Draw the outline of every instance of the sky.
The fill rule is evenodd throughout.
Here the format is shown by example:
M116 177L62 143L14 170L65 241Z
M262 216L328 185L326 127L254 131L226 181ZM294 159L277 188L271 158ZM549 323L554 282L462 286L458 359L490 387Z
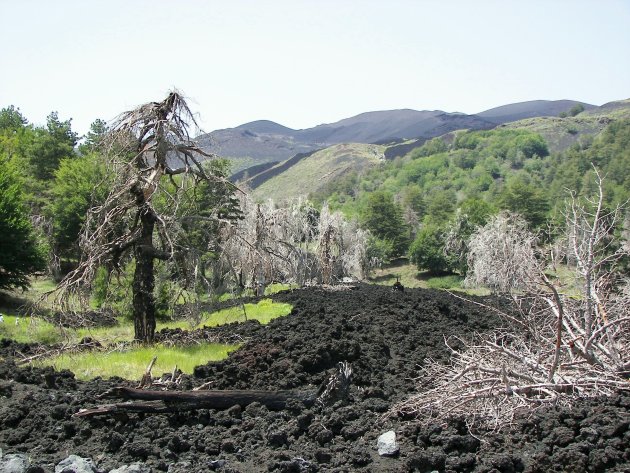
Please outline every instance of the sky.
M269 119L295 129L330 123L368 111L408 108L422 110L474 113L505 104L538 99L574 99L597 105L630 97L630 0L285 0L0 0L0 108L15 104L32 124L43 125L50 111L57 111L61 120L72 119L73 129L83 135L95 119L112 120L120 113L150 101L160 101L174 88L186 95L203 131L237 126L254 120Z

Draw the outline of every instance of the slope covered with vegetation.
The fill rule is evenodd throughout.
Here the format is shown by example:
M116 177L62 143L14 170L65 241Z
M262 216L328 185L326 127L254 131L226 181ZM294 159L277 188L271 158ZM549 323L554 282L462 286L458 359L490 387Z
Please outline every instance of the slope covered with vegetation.
M380 162L384 160L383 152L385 147L381 145L374 145L353 143L335 145L312 154L277 176L265 182L254 190L253 195L257 198L262 200L270 198L278 202L301 195L314 193L323 188L328 183L350 172L360 172L374 167Z
M462 131L431 140L406 155L365 171L349 173L329 183L310 197L316 202L328 202L332 209L340 209L349 217L355 217L364 222L369 219L371 201L376 192L386 194L395 204L397 211L383 216L384 220L397 213L403 217L401 232L406 232L411 243L421 235L424 254L429 250L424 246L430 240L434 247L455 226L472 226L484 224L488 217L503 209L522 214L532 227L540 230L557 221L570 189L579 195L586 195L594 189L593 165L606 177L606 204L614 205L630 198L628 178L630 120L596 115L583 118L581 114L575 117L538 120L538 127L533 127L531 121L519 122L488 131ZM593 135L581 130L572 145L562 151L556 151L548 144L550 140L560 141L559 135L570 135L565 128L581 121L592 125ZM442 249L434 249L440 262L432 262L424 269L449 270L458 268L444 261ZM620 107L615 110L615 117L623 117L630 108ZM546 123L560 123L562 129L552 127L545 130L539 127Z

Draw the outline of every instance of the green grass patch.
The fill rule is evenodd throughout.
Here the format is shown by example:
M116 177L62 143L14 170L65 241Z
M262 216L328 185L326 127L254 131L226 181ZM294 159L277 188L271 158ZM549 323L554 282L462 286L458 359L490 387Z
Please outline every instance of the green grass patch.
M56 284L53 279L47 278L36 278L31 280L31 286L28 292L32 292L34 296L38 297L39 296L46 292L52 291L56 288Z
M75 343L86 337L91 337L103 345L108 346L110 351L88 351L77 353L68 353L34 362L38 366L53 366L56 370L71 369L79 379L88 380L97 377L108 378L116 376L128 379L139 380L153 357L157 356L157 362L153 369L153 373L171 372L176 365L182 372L190 374L195 367L213 361L218 361L226 358L230 352L237 349L240 345L212 344L203 344L181 347L169 347L158 345L147 347L137 347L124 350L112 349L117 343L132 341L134 334L133 322L129 318L118 317L118 324L111 327L64 329L37 317L18 317L12 308L10 314L3 308L3 321L0 325L0 338L12 339L22 343L40 343L44 344ZM254 319L265 325L275 318L288 315L292 309L291 304L275 303L270 299L264 299L255 304L247 304L231 308L204 315L200 324L196 328L203 326L213 326ZM21 300L35 300L45 292L54 289L55 284L51 279L34 279L28 292L18 294ZM157 322L156 332L166 328L191 329L189 320ZM271 294L292 288L288 285L274 284L267 287L267 293Z
M116 376L128 379L140 379L149 363L154 356L158 357L153 373L171 372L175 365L185 373L192 373L195 366L226 358L231 351L237 349L240 345L212 344L201 344L182 347L168 347L161 345L146 347L137 347L124 350L98 351L88 351L77 353L67 353L35 362L35 366L53 366L56 370L68 369L74 372L78 379L88 380L97 377L108 378ZM133 323L127 319L120 317L116 326L85 329L62 329L37 318L19 318L19 324L15 323L18 317L11 315L4 315L4 323L0 324L0 338L9 338L22 342L57 343L63 341L76 342L88 336L110 347L121 341L133 340ZM292 305L283 303L275 303L270 299L264 299L255 304L245 304L245 314L241 306L217 311L204 317L199 325L213 326L253 319L265 324L276 318L287 315L292 311ZM156 329L171 328L190 329L189 321L184 320L158 323Z
M90 337L105 345L119 342L132 340L134 336L134 329L133 322L127 318L121 317L117 317L118 324L110 327L81 328L77 329L67 330L71 337L77 341L85 337ZM174 321L156 322L156 333L165 328L175 329L176 328L187 330L191 328L190 323L186 320L172 320Z
M373 283L380 285L392 286L398 278L405 288L429 288L456 291L468 294L481 296L490 294L489 290L485 288L463 288L461 284L464 278L460 275L454 274L442 276L434 276L426 272L420 272L414 264L402 260L398 262L384 267L373 272L369 280Z
M5 338L14 340L21 343L33 343L52 344L64 342L75 343L86 337L91 337L104 345L133 340L134 334L133 324L129 319L118 318L118 325L110 327L102 327L73 329L61 328L37 317L22 317L4 314L4 322L0 324L0 339ZM186 329L190 328L190 324L185 321L158 322L156 329L158 331L164 328L179 328Z
M132 340L134 336L133 322L127 318L118 317L118 324L110 327L102 327L71 329L62 329L42 319L35 317L22 317L4 314L4 323L0 323L0 338L12 339L22 343L32 343L53 344L62 342L75 343L86 337L92 338L103 345L109 345ZM288 315L293 308L290 304L276 303L269 299L264 299L255 304L245 304L245 313L241 306L221 310L210 314L206 313L199 324L193 328L188 320L178 320L158 322L156 326L156 332L166 328L174 329L178 328L185 330L207 326L211 327L236 322L242 322L246 320L257 320L262 324L266 324L276 318Z
M430 277L426 281L426 287L434 289L460 289L463 287L461 285L464 279L462 276L458 275L444 275L446 276Z
M381 285L392 286L398 278L403 285L408 288L416 288L420 287L427 288L426 281L422 279L416 265L403 262L394 264L387 265L380 269L374 271L369 280L374 283Z
M243 322L247 320L257 320L262 324L267 324L274 319L280 317L288 315L292 309L292 305L285 303L276 303L269 299L262 299L256 304L246 303L244 307L240 306L220 310L203 316L200 326L216 326L236 322Z
M57 343L63 340L63 336L58 327L39 318L33 317L20 317L13 315L3 314L4 323L0 323L0 338L5 338L14 340L21 343L31 343L36 342L46 344L52 344Z
M298 286L295 284L274 283L267 286L265 290L265 295L268 296L275 294L279 292L297 288ZM256 295L252 289L248 289L241 293L242 294L237 294L228 292L220 295L217 299L220 302L222 302L235 299L239 297L252 297Z
M240 345L233 345L210 343L181 347L167 347L159 345L148 347L140 347L122 351L112 351L108 352L94 351L71 354L66 354L40 361L35 365L42 366L53 366L56 370L68 369L75 373L77 379L88 380L96 377L109 378L116 376L127 379L139 381L153 357L157 355L157 361L152 370L155 376L165 372L171 372L176 366L185 373L191 374L195 366L202 365L210 361L218 361L226 358L230 352L237 349Z

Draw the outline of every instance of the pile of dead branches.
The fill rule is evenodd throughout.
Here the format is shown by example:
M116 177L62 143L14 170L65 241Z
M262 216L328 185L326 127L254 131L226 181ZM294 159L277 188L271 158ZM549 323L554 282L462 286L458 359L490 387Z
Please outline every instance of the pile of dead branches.
M425 421L443 420L452 416L466 418L470 426L498 429L509 424L515 416L549 405L571 405L577 398L611 395L621 390L630 390L630 282L621 278L620 263L630 254L627 243L621 245L615 235L622 215L620 207L605 211L602 179L595 170L599 185L598 195L593 199L570 198L565 215L567 223L562 253L548 259L518 215L501 214L472 236L470 244L468 281L475 285L485 285L510 297L514 308L511 313L487 307L502 314L505 321L504 328L469 340L455 340L462 350L451 349L451 364L443 365L429 360L420 379L424 391L395 406L393 413L417 416ZM563 261L562 271L553 264L558 261ZM447 340L449 348L456 342Z

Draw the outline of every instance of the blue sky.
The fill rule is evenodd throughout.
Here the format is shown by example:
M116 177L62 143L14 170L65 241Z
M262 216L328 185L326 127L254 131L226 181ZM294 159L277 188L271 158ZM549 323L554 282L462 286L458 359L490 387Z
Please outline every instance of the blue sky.
M73 128L83 134L95 118L110 120L121 112L147 101L160 100L173 87L187 95L204 131L234 126L258 119L269 119L293 128L303 128L335 121L367 111L406 108L472 113L508 103L538 99L574 99L596 104L630 97L630 1L624 0L494 0L476 1L460 0L375 1L367 0L210 1L193 0L0 0L0 38L2 67L0 73L0 107L16 104L30 121L41 125L50 111L57 110L61 119L73 118Z

